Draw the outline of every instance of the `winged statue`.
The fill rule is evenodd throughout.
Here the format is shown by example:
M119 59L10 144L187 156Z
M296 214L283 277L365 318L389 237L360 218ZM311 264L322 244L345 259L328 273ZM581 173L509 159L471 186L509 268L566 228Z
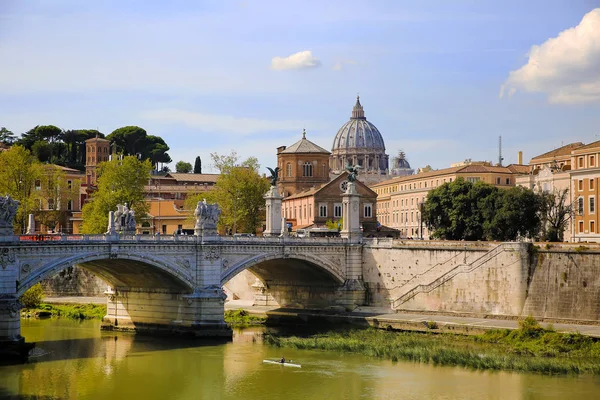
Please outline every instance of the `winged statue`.
M270 178L272 187L273 186L275 186L278 179L278 174L280 170L280 169L281 168L277 167L273 170L272 168L268 167L267 168L271 174Z
M349 172L348 181L353 182L355 182L357 179L358 174L361 167L360 165L356 165L352 166L351 164L348 164L345 169Z

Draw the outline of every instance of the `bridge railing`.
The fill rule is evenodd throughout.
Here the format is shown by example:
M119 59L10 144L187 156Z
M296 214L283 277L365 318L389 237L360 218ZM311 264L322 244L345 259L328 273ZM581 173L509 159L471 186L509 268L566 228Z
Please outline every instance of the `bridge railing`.
M321 243L330 244L342 244L347 242L347 239L336 237L314 238L302 238L290 236L275 237L257 236L218 236L204 237L192 235L167 235L119 234L115 235L95 234L56 234L44 235L40 234L38 235L28 235L0 236L0 242L45 243L53 243L76 242L80 243L93 242L142 242L146 243L150 242L154 243L159 242L213 242L236 243L267 243L280 244L284 243L295 244L317 244Z

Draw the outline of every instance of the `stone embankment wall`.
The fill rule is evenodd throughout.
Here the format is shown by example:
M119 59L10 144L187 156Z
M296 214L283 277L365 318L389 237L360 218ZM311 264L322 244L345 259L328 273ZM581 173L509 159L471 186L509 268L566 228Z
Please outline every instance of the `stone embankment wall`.
M100 297L106 295L103 293L107 290L108 284L96 275L83 268L77 266L69 267L50 278L42 281L42 285L45 295L49 297L82 296L96 296Z
M566 244L542 243L533 248L531 260L531 278L528 288L527 299L522 314L531 315L539 319L558 320L600 321L600 246L596 244L580 244L572 243Z
M387 241L377 240L366 245L363 251L363 278L369 288L368 295L368 304L401 310L448 312L499 315L519 315L524 305L528 276L528 245L522 243L468 242L433 241L429 242L397 241Z

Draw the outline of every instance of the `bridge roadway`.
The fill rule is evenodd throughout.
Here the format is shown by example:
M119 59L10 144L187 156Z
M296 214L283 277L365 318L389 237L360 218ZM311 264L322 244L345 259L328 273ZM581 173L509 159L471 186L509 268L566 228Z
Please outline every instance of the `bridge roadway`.
M18 299L25 291L40 281L74 265L86 268L100 277L111 286L107 289L108 310L103 322L104 329L161 332L173 332L212 336L230 336L231 332L223 320L225 296L221 287L239 273L247 269L253 272L263 284L258 304L298 304L304 307L319 307L334 304L351 309L364 302L365 288L362 282L362 239L327 238L262 237L115 235L38 235L32 236L0 236L0 348L7 344L24 342L20 334L19 304Z

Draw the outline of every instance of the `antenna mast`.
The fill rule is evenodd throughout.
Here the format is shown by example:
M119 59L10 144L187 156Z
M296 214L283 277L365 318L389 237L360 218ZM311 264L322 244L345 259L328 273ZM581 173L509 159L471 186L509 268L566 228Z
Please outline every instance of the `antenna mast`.
M503 137L499 136L498 147L499 152L498 157L498 165L501 166L502 166L503 157L502 156L502 138Z

